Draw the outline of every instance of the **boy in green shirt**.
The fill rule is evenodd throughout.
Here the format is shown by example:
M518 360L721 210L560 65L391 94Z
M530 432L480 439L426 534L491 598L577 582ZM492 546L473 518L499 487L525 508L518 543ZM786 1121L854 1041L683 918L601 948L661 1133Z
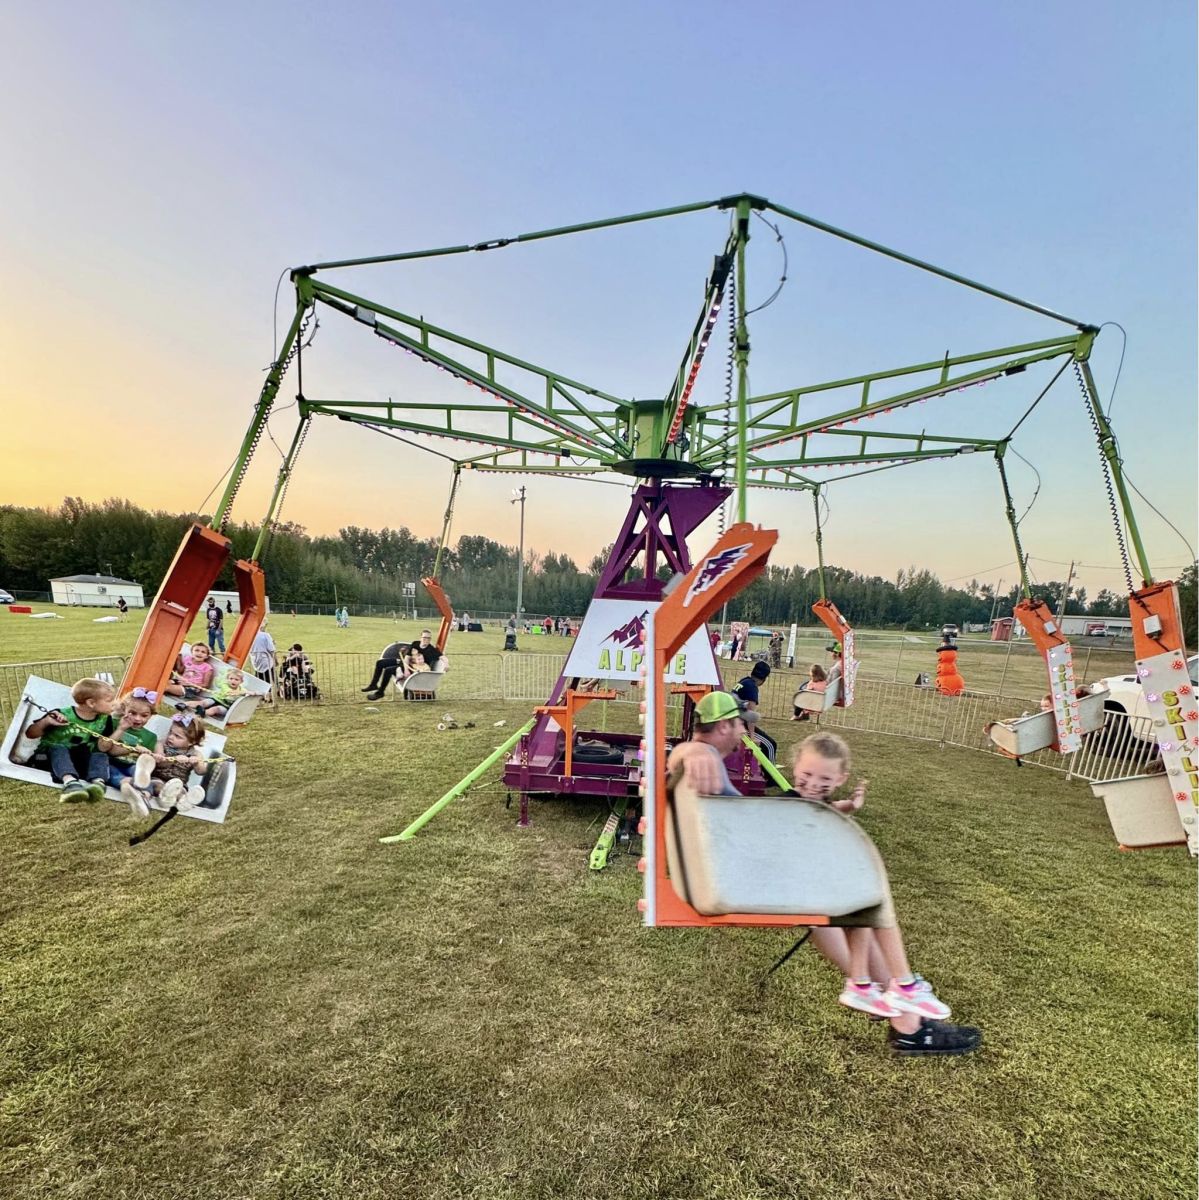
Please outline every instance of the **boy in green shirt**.
M115 724L112 717L116 696L113 686L96 678L84 678L70 689L73 705L52 711L26 727L25 736L31 739L40 739L41 747L47 754L52 778L62 785L60 799L65 802L103 798L109 775L109 756L99 748L98 740L109 736Z

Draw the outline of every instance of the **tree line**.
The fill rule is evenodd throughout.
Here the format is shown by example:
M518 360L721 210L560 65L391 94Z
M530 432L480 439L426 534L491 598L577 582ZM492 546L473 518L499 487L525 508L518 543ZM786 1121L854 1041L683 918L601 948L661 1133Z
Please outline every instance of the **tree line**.
M53 577L85 573L111 574L141 584L147 596L155 594L189 525L205 516L148 511L121 499L92 503L69 497L56 509L0 506L0 585L12 590L46 591ZM262 560L273 605L278 608L299 604L405 606L405 586L433 573L439 540L417 537L406 528L375 530L348 525L335 536L310 536L301 526L282 522L274 532ZM962 625L987 623L994 613L1009 614L1019 595L1015 585L997 597L992 585L973 580L961 587L946 586L929 570L913 566L888 579L834 566L825 566L826 591L852 626L922 628L949 621ZM442 555L439 577L458 611L514 610L518 551L479 535L464 535ZM799 565L773 565L729 604L728 617L769 626L813 623L809 608L821 595L818 569ZM609 547L582 568L566 553L526 551L523 594L526 613L581 616L593 593ZM1066 589L1063 581L1044 581L1035 590L1056 610L1065 591L1065 613L1100 617L1127 615L1126 597L1104 589L1091 601L1082 587ZM234 552L215 588L233 588L232 560L249 557L258 538L258 526L235 524L226 529ZM1193 565L1179 579L1189 645L1195 646L1196 571Z

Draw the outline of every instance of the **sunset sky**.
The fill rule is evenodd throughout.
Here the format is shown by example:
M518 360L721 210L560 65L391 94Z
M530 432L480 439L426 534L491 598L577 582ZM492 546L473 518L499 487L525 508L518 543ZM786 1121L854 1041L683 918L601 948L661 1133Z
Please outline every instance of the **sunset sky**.
M1111 415L1131 481L1196 545L1196 37L1194 4L1014 0L1004 5L756 3L460 4L72 4L54 1L1 8L0 201L0 504L39 505L120 495L149 508L212 511L210 493L237 452L273 351L274 292L281 272L298 264L477 241L748 191L1094 325L1116 322L1128 333ZM326 272L320 277L624 397L662 396L671 382L698 311L704 279L728 232L728 214L710 212L458 258ZM751 391L757 393L1066 333L1069 329L794 225L783 225L788 279L776 303L751 319ZM992 459L979 455L829 485L826 560L887 578L911 564L931 567L947 582L1015 580L1014 554ZM1037 579L1063 579L1071 559L1088 591L1123 588L1094 437L1069 371L1019 431L1009 467L1018 513L1039 493L1021 531ZM338 421L314 421L283 515L321 534L352 524L438 535L451 475L445 460ZM528 486L527 546L588 561L620 528L628 490L593 482L475 475L463 484L453 531L517 542L512 486ZM330 314L304 358L305 393L315 398L474 397ZM922 405L896 426L958 436L1001 437L1017 422L1048 375L1027 375ZM750 497L750 519L783 530L774 562L814 562L811 499L768 491ZM1134 494L1138 520L1156 576L1171 577L1194 556L1182 538ZM779 283L783 254L770 229L754 222L747 301L760 305ZM280 456L264 438L233 516L261 520ZM1119 328L1102 329L1092 364L1106 404L1124 348ZM714 339L698 396L710 404L723 389L725 343ZM271 434L284 449L294 430L294 408L273 418ZM437 441L434 449L466 458L473 447ZM285 278L278 307L281 329L292 303ZM283 383L279 409L295 398L295 374Z

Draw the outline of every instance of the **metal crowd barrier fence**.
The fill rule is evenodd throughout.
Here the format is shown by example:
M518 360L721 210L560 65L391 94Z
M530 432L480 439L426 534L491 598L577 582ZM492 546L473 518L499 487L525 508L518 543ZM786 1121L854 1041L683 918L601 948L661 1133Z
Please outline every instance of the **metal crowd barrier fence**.
M1004 756L984 731L989 723L1040 711L1039 699L1018 698L968 692L955 697L941 695L931 688L867 680L861 682L852 707L832 709L820 716L819 723L832 728L896 735ZM1158 758L1149 718L1109 711L1103 728L1083 738L1083 748L1067 756L1048 748L1022 757L1020 763L1065 773L1067 777L1097 782L1155 771Z
M1046 683L1044 661L1035 647L1024 641L1001 642L961 640L957 643L958 669L970 690L997 695L1025 696ZM860 678L911 684L922 673L934 678L938 663L936 651L939 639L928 635L866 633L858 636L855 643ZM809 666L814 663L827 670L833 661L827 650L829 635L813 636L811 631L801 631L796 643L793 665L773 666L770 687L791 684L789 695L808 678ZM1076 646L1073 653L1075 677L1081 683L1132 671L1132 650L1090 646ZM726 685L732 685L751 670L752 660L718 660Z
M105 678L119 684L126 668L126 659L118 656L99 657L26 663L0 663L0 719L5 727L11 721L22 698L28 677L34 675L70 686L81 679L91 677Z
M831 709L817 717L804 730L823 727L905 737L1000 755L984 731L987 723L1039 711L1039 699L970 691L955 697L943 696L933 688L860 675L853 706ZM451 655L451 666L439 688L437 704L474 700L546 702L565 662L565 654L491 653ZM1111 711L1103 728L1085 738L1083 748L1069 756L1047 749L1024 757L1021 761L1095 783L1158 770L1150 720ZM316 688L297 696L282 686L282 674L276 680L278 710L302 703L342 704L361 703L377 658L374 653L315 652L308 655ZM82 677L103 676L119 682L127 662L122 656L0 664L0 720L6 726L19 705L28 676L36 675L69 685ZM761 691L760 708L764 722L782 722L792 717L792 695L807 673L783 668L775 670ZM726 688L749 672L750 663L719 660ZM636 704L640 695L633 689L627 700L610 702L618 707L614 718L623 725L632 720L623 710ZM389 686L387 701L400 702L397 691ZM680 707L679 697L672 697L672 707Z

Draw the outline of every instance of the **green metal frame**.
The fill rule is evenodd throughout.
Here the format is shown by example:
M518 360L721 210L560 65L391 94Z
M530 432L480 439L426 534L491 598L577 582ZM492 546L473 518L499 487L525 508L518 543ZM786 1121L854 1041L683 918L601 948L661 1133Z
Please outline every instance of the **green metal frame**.
M302 351L305 327L319 307L367 326L377 337L470 386L478 394L461 402L406 397L382 401L308 397L299 389L300 428L282 465L263 534L274 521L310 417L324 414L384 432L456 439L478 450L443 455L455 464L455 488L461 469L582 476L614 473L640 477L724 475L730 466L729 424L737 430L731 464L738 520L747 519L747 491L754 487L817 491L820 485L805 472L818 468L865 468L837 478L981 451L994 453L999 463L1012 435L999 440L877 429L873 420L923 401L1020 373L1032 365L1062 361L1046 392L1070 363L1074 363L1120 510L1115 520L1123 551L1122 516L1145 580L1151 577L1120 467L1119 449L1096 392L1088 361L1097 328L756 196L742 195L533 232L473 244L311 264L292 271L296 309L276 362L272 364L215 519L223 527L289 365ZM502 249L521 243L704 211L728 211L731 226L704 287L700 311L663 399L628 399L317 278L317 272ZM749 393L750 344L746 306L746 255L752 215L767 211L1073 328L1046 340L978 350L755 396ZM694 405L689 396L719 313L732 291L736 298L730 326L734 393L720 404Z

